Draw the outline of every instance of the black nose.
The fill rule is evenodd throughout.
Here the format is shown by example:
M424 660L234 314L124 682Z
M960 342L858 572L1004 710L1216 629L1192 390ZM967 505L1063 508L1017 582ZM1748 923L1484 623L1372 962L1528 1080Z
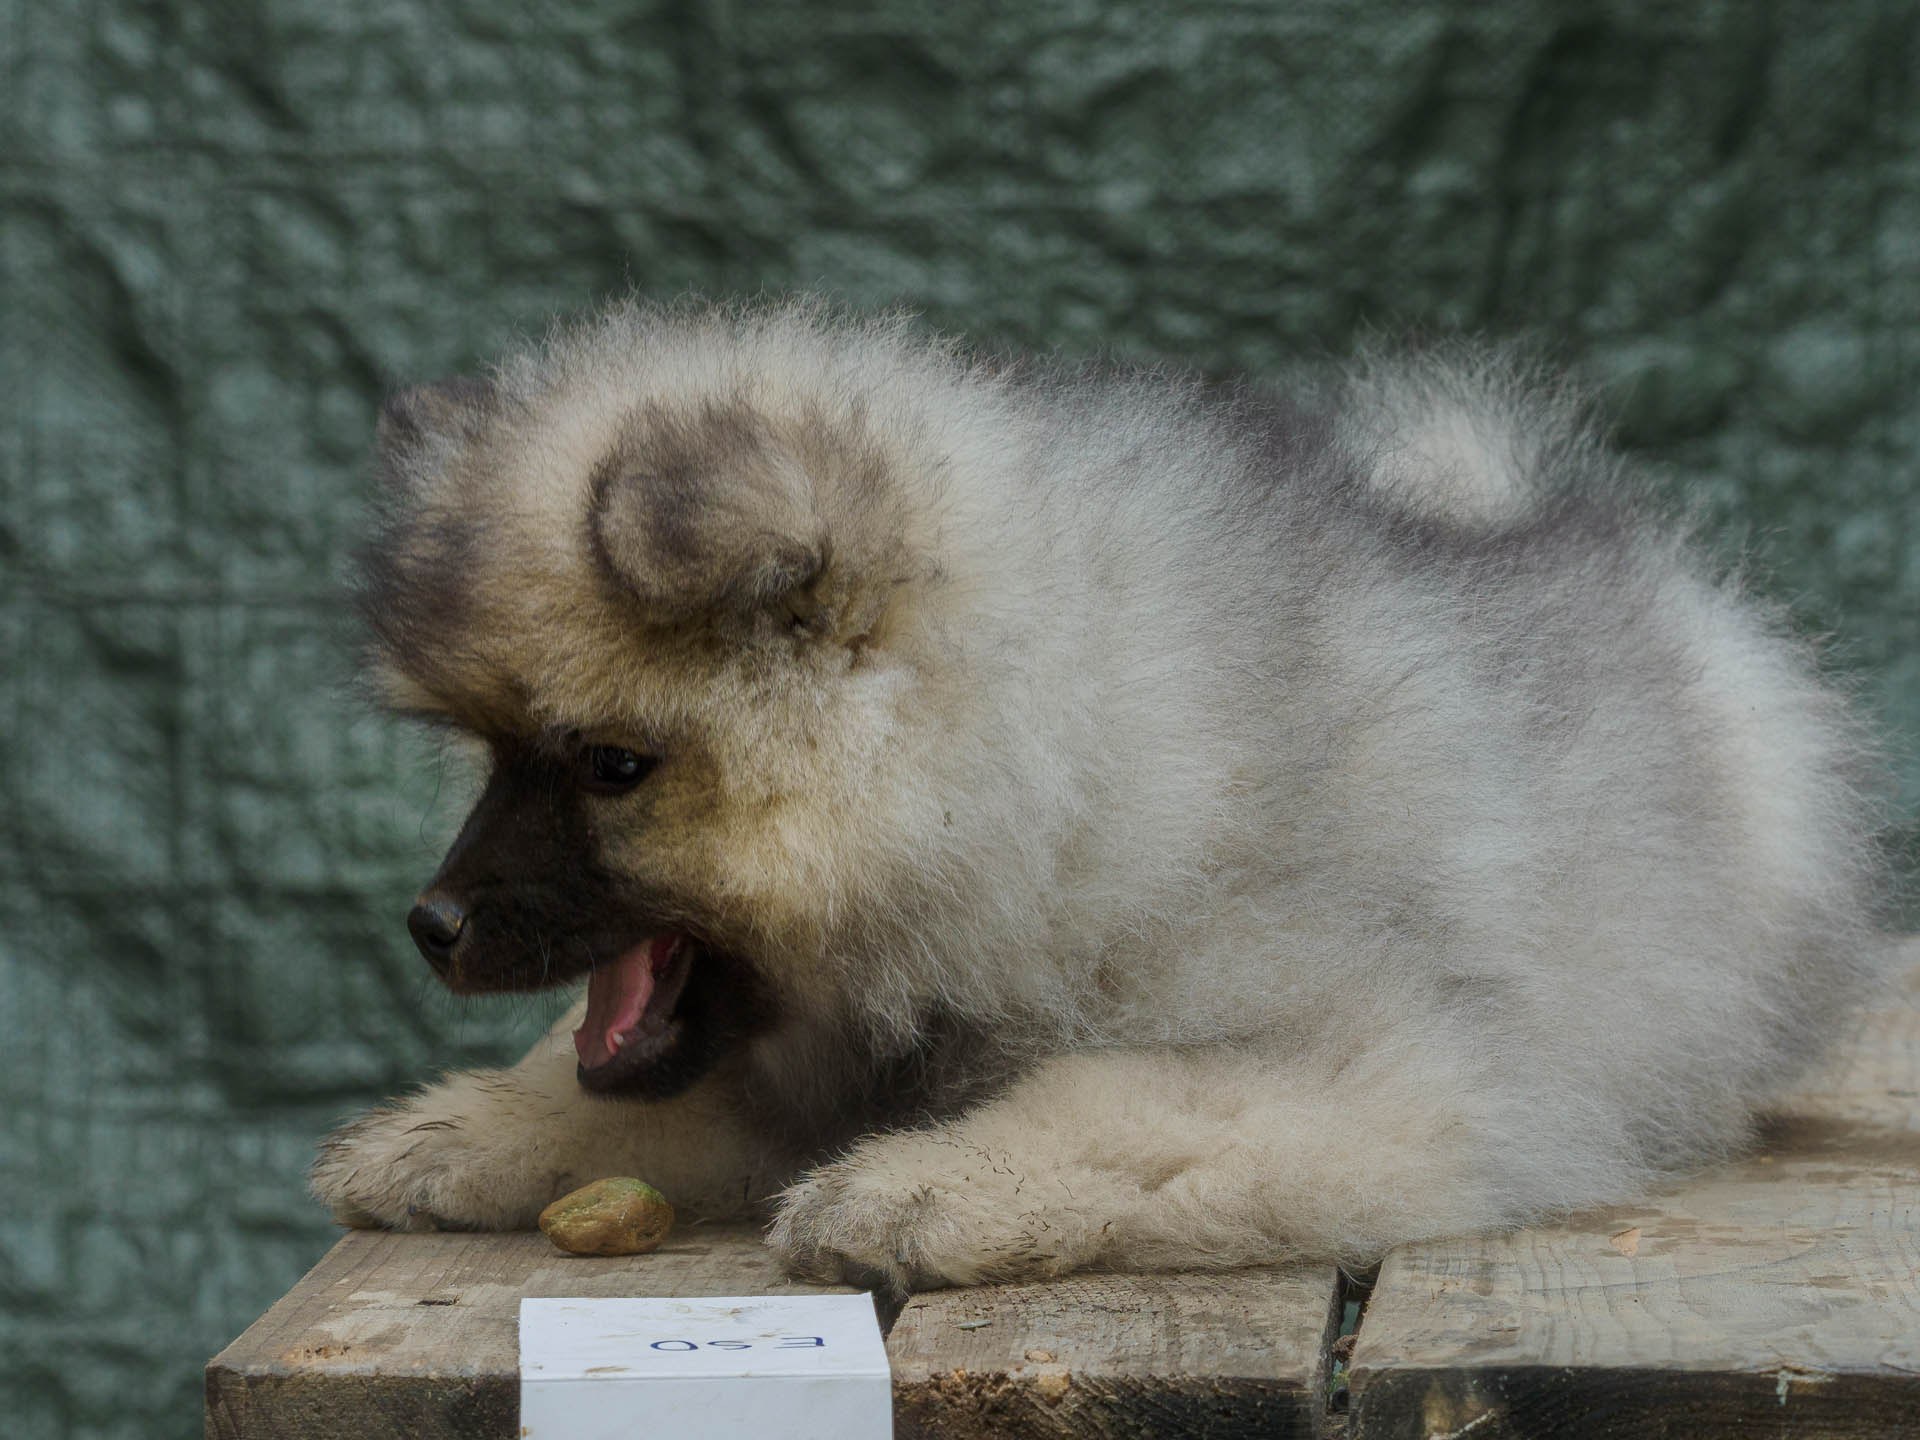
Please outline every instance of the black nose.
M438 973L444 974L450 965L452 954L466 928L468 917L463 905L443 895L428 895L420 898L409 913L407 926L420 951Z

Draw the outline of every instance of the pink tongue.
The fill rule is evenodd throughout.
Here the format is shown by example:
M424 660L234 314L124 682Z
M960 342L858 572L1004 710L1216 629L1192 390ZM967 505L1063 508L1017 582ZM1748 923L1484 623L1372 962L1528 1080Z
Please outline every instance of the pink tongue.
M657 972L665 968L677 937L665 933L636 945L613 961L594 970L589 980L587 1013L582 1025L572 1034L580 1064L591 1070L609 1062L619 1050L618 1042L638 1028L654 989Z

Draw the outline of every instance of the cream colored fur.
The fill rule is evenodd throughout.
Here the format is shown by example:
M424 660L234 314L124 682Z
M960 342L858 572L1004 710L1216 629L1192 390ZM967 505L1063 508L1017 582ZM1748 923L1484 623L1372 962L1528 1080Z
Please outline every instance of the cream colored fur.
M765 1160L735 1111L724 1075L669 1101L641 1104L588 1096L577 1086L571 1033L584 1007L576 1004L522 1060L508 1069L458 1073L404 1102L369 1112L324 1141L313 1183L331 1194L337 1220L359 1227L529 1229L550 1200L601 1177L643 1174L688 1212L713 1217L742 1214L771 1188Z
M1473 351L1382 361L1286 401L1155 374L1115 375L979 363L894 321L857 323L802 305L739 310L621 306L503 364L496 410L395 464L388 533L431 535L426 518L471 527L457 665L376 653L378 683L406 708L541 731L563 726L667 754L646 829L607 813L599 853L618 872L667 888L757 964L787 1019L679 1100L649 1105L595 1099L573 1085L567 1022L513 1070L456 1077L341 1131L315 1168L315 1191L351 1223L521 1226L569 1186L610 1172L642 1175L695 1214L772 1208L771 1244L799 1271L918 1287L1110 1267L1221 1267L1302 1254L1368 1260L1394 1244L1619 1198L1743 1143L1755 1108L1815 1052L1866 978L1875 949L1870 746L1802 647L1733 581L1716 577L1596 440L1566 390ZM620 594L585 554L588 475L636 432L719 404L752 414L779 458L750 481L717 456L705 483L723 515L699 544L826 542L832 559L804 605L688 626L672 572ZM862 1092L858 1058L914 1055L941 1022L959 1027L955 1088L852 1136L835 1120Z

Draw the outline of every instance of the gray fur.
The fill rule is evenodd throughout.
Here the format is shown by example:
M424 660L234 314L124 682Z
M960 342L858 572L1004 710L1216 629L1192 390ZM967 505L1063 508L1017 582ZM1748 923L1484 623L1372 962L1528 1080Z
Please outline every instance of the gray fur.
M931 1284L1108 1265L1212 1266L1307 1252L1364 1259L1399 1241L1616 1199L1744 1143L1756 1108L1814 1057L1874 970L1876 764L1871 740L1775 612L1711 566L1593 429L1576 391L1497 354L1464 347L1367 361L1280 393L1175 376L983 363L896 320L852 321L806 303L738 309L620 305L504 362L479 423L408 449L439 464L393 502L375 547L382 676L396 703L466 717L524 704L528 724L647 735L700 758L731 872L646 873L759 971L787 1018L699 1096L740 1126L709 1164L644 1116L645 1144L583 1139L603 1162L662 1168L696 1198L742 1170L779 1197L772 1240L799 1270ZM422 1201L460 1223L523 1224L557 1181L513 1158L513 1104L489 1112L490 1148L407 1158L362 1125L321 1163L315 1188L345 1215L393 1224ZM936 1030L957 1115L919 1083L910 1115L878 1105L871 1086ZM672 869L673 841L654 842L606 821L601 864ZM515 1072L531 1115L566 1090L533 1056ZM482 1104L458 1077L391 1123ZM432 537L458 529L465 564L455 604ZM839 1106L894 1126L840 1152ZM1015 1076L976 1101L980 1075Z

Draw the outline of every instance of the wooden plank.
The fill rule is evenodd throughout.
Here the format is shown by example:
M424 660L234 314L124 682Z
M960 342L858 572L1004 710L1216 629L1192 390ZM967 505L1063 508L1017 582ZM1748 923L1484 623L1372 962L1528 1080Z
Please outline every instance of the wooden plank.
M537 1233L493 1235L348 1232L299 1284L206 1367L205 1434L212 1440L373 1440L390 1436L421 1440L510 1440L518 1425L518 1305L521 1297L842 1293L846 1290L787 1280L749 1226L684 1226L651 1255L608 1259L564 1255Z
M1649 1203L1588 1212L1559 1225L1404 1248L1388 1257L1366 1310L1349 1370L1355 1440L1542 1435L1577 1437L1910 1436L1920 1432L1920 1013L1920 967L1879 1008L1862 1017L1853 1040L1806 1090L1783 1104L1760 1154L1674 1188Z
M620 1260L562 1256L537 1234L496 1235L348 1233L283 1299L208 1365L205 1433L213 1440L507 1440L518 1428L517 1313L521 1296L827 1293L836 1288L790 1282L747 1226L691 1226L654 1254ZM1335 1286L1331 1267L1311 1267L1209 1276L1095 1276L1044 1285L992 1287L915 1297L892 1332L898 1432L906 1435L1111 1436L1193 1433L1282 1436L1316 1434Z
M1842 1435L1911 1434L1920 1411L1920 1009L1920 966L1905 999L1868 1015L1837 1066L1784 1109L1767 1153L1675 1189L1656 1204L1590 1213L1565 1225L1398 1251L1384 1268L1351 1362L1354 1435L1745 1435L1757 1428ZM889 1336L902 1436L1316 1435L1323 1424L1322 1387L1336 1291L1330 1268L1301 1267L1217 1276L1100 1276L916 1296ZM802 1293L822 1290L786 1280L750 1228L690 1225L654 1256L604 1260L562 1256L538 1236L352 1234L207 1369L207 1435L225 1440L406 1436L468 1440L512 1436L517 1416L517 1303L523 1295Z
M1325 1425L1327 1351L1338 1325L1336 1274L1331 1266L1300 1266L1210 1275L1081 1275L1041 1284L933 1292L909 1300L887 1341L894 1372L896 1437L1102 1437L1279 1437L1320 1435Z

